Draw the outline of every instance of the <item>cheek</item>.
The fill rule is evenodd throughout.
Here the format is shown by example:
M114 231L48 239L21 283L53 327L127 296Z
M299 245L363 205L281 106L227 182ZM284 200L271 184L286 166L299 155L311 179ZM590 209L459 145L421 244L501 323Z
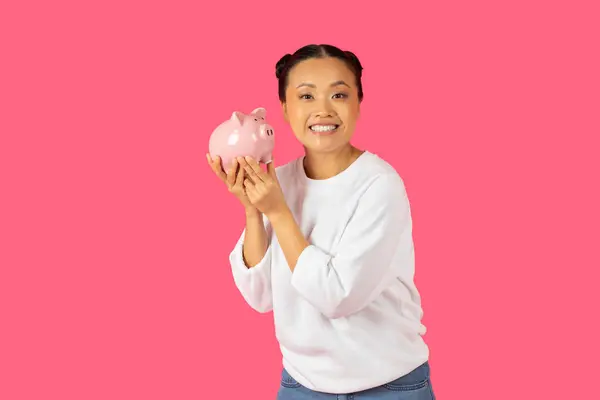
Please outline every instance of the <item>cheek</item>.
M347 105L349 106L344 109L344 117L349 121L355 121L358 117L358 109L353 105Z
M303 125L306 123L307 117L305 113L300 110L298 110L292 115L291 116L291 123L296 126Z

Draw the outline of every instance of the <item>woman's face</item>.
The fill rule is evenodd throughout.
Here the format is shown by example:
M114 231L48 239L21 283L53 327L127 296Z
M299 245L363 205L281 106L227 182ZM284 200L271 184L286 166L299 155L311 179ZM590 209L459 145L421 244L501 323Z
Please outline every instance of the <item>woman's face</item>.
M282 105L285 119L290 125L297 139L308 149L315 152L327 152L334 151L347 145L353 134L360 111L360 105L355 77L351 69L341 60L334 58L308 59L297 64L289 73L286 100Z

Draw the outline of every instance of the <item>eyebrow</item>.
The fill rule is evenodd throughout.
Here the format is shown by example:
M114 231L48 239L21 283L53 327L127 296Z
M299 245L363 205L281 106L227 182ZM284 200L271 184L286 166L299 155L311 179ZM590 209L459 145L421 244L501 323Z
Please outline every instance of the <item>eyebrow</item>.
M342 85L346 85L344 86L350 87L347 83L342 80L341 80L333 82L330 86L332 87ZM300 84L296 87L299 88L305 86L316 88L316 85L309 83L307 83L305 82Z

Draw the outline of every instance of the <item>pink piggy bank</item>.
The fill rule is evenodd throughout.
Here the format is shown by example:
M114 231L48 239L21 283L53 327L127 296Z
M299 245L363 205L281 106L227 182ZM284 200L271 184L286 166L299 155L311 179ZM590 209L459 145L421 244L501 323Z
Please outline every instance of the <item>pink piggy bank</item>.
M212 158L220 155L222 168L226 171L231 167L233 159L239 156L249 156L260 163L268 163L272 161L272 154L274 147L274 129L265 121L266 111L264 108L257 108L248 115L238 111L233 112L231 118L220 124L212 133L209 140L209 152Z

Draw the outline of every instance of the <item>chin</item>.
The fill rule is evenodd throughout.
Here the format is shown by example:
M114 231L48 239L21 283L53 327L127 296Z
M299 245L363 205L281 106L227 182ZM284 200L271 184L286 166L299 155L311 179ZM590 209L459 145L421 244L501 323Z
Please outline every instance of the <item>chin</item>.
M303 142L304 147L312 151L319 153L328 153L345 146L348 142L345 138L341 137L335 137L335 135L328 136L316 136L306 138Z

